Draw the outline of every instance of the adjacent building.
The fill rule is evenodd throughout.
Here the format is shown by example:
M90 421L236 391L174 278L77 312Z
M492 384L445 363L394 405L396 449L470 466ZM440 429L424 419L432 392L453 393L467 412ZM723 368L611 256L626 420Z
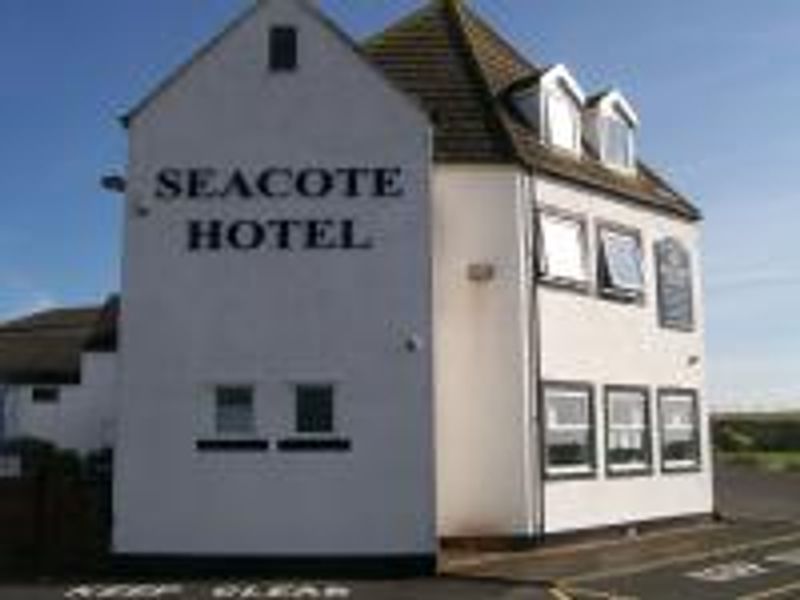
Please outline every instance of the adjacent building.
M357 46L310 1L259 0L125 117L131 150L126 176L121 295L99 309L41 314L0 327L0 435L37 434L78 450L114 446L114 550L132 559L183 557L375 558L418 570L430 569L440 537L518 537L538 539L549 534L712 512L711 469L704 397L703 299L701 294L698 210L637 156L638 114L618 89L588 94L564 65L542 66L528 60L459 0L436 0Z

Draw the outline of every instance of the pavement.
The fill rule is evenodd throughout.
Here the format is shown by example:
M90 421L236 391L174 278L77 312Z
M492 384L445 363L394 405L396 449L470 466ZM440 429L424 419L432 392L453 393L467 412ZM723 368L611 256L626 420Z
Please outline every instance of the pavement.
M717 465L715 482L718 506L724 517L721 521L665 530L640 536L628 536L560 547L543 547L524 552L445 556L444 569L447 573L496 580L549 584L551 596L560 600L604 599L691 600L800 600L800 476L796 473L767 473L745 466Z

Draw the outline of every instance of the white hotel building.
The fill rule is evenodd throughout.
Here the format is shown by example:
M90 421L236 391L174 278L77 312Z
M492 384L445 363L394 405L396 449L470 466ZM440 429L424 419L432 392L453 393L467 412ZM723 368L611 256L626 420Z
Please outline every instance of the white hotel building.
M700 280L700 212L636 156L639 116L617 89L588 95L565 67L534 65L457 0L436 0L360 45L350 40L309 1L259 0L125 117L130 151L126 174L121 293L102 308L52 311L0 326L0 437L38 436L81 451L114 446L114 552L130 559L369 559L413 570L433 569L438 538L542 538L552 534L710 513L713 505L704 382L703 305Z

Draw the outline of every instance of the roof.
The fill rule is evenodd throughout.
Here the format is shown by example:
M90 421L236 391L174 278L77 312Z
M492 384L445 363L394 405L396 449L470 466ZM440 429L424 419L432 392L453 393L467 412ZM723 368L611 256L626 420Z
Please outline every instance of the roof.
M420 99L434 125L434 153L436 161L443 163L517 164L535 171L606 192L622 199L690 220L701 218L699 210L686 198L676 191L650 167L641 162L635 175L619 173L603 165L590 150L577 159L542 144L538 133L515 115L509 99L509 92L515 83L540 77L545 71L521 54L460 0L433 0L424 7L363 43L363 50L398 86Z
M76 308L62 308L40 312L0 324L0 383L23 384L76 384L80 382L81 354L86 351L114 351L116 336L116 310L112 300L104 306L92 306ZM88 348L87 343L96 338L105 340L105 350ZM113 322L114 346L108 343L107 327Z

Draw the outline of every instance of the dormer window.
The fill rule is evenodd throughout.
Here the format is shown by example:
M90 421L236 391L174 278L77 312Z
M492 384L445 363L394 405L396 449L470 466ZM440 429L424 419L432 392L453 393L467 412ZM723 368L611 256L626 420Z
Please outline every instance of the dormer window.
M544 104L543 134L547 143L557 148L575 153L580 152L581 134L581 117L579 109L574 100L567 91L559 85L543 92Z
M581 154L583 131L582 113L584 101L584 94L574 79L563 65L557 65L544 72L538 79L518 82L512 95L516 110L528 125L539 131L541 141L548 146L577 155Z
M629 124L619 117L614 116L602 117L601 126L601 160L610 166L631 171L634 167L634 150L633 131Z
M614 90L597 95L589 100L586 121L587 137L597 152L600 159L606 166L622 171L635 171L636 165L635 142L635 131L638 127L638 118L630 105L620 92Z

